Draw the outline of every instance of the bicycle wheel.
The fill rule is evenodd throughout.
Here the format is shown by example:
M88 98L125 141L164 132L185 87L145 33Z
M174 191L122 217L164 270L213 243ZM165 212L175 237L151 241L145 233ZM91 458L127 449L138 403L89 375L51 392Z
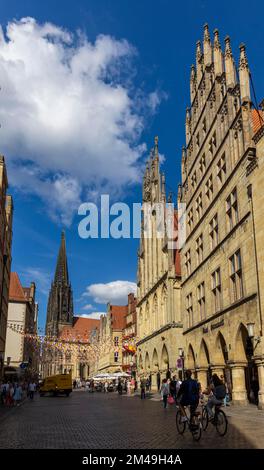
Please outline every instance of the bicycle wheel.
M182 422L182 415L180 410L178 410L176 414L176 426L179 434L183 434L185 430L186 426L186 422Z
M201 439L202 431L202 425L199 419L196 416L195 421L195 423L190 425L190 429L192 434L193 439L197 442L198 441Z
M203 431L207 431L205 430L207 429L209 420L208 413L207 409L204 406L202 413L202 427Z
M221 410L216 411L215 422L216 429L219 435L222 437L226 434L228 422L225 413Z

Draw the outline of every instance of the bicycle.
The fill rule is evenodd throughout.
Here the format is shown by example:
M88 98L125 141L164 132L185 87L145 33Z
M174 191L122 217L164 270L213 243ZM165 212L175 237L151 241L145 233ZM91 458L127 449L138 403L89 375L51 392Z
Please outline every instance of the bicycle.
M187 419L187 421L183 421L182 418L183 418L182 413L180 408L178 407L176 414L176 426L179 434L183 435L185 431L186 427L186 423L187 424L190 431L194 440L198 442L201 438L202 432L202 428L201 417L200 412L194 412L191 423L190 418L185 412L185 416Z
M202 407L202 427L203 431L207 431L206 430L210 421L215 427L219 435L222 437L226 434L228 426L228 421L225 412L220 408L224 405L223 404L215 405L215 409L213 419L209 420L209 416L207 408L205 404L203 404Z

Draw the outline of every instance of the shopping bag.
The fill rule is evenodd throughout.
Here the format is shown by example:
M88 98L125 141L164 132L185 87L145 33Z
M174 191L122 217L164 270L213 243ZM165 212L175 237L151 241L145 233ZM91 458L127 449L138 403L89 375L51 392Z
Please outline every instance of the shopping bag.
M168 399L168 403L170 404L174 404L174 402L175 402L173 397L171 396L169 396Z

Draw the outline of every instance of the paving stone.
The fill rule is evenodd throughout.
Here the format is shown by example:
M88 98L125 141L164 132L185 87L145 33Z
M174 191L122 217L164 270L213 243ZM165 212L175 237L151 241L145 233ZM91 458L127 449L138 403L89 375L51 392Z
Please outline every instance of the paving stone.
M264 448L264 413L252 407L246 409L230 407L225 410L228 416L229 421L228 434L222 438L218 435L214 427L209 425L208 431L204 433L199 443L194 442L189 430L182 436L178 435L175 424L175 406L171 405L164 411L158 396L151 395L145 400L135 397L120 396L115 393L104 394L98 393L90 394L78 391L72 393L70 397L42 397L36 396L33 402L28 401L2 419L0 414L0 448L43 449L55 448L60 449L174 449L195 448Z

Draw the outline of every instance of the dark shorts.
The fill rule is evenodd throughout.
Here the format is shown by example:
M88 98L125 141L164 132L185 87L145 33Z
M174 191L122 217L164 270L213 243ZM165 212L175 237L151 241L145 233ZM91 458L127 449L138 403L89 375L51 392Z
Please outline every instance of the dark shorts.
M190 412L192 416L195 413L196 409L197 408L199 403L199 399L194 402L191 403L183 398L180 400L180 404L183 406L190 406Z

